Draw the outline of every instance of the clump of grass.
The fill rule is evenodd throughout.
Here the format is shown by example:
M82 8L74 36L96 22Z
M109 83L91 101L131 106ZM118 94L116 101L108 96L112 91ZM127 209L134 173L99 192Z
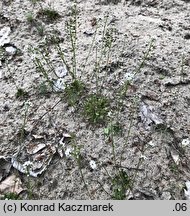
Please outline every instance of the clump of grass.
M27 99L29 96L28 92L27 92L23 89L22 88L18 88L16 94L16 98L19 99L24 100L22 99Z
M129 177L125 171L124 170L120 170L118 174L116 174L112 180L113 195L112 198L116 200L124 200L126 197L126 192L129 188L130 190L131 181Z
M104 123L106 121L107 115L109 111L109 101L105 96L96 94L91 94L87 99L84 105L84 115L90 122L91 123L95 124L98 123Z
M26 18L27 22L31 24L31 25L35 23L35 19L33 13L29 12L31 13L27 13L26 16Z
M38 35L42 37L45 35L45 28L43 24L42 23L38 23L35 25Z
M61 37L60 36L60 32L58 31L53 31L52 34L54 35L47 34L46 37L47 38L45 42L44 46L50 47L51 45L55 45L56 46L60 43L64 41L65 40Z
M49 22L53 22L57 20L57 19L61 17L59 13L54 9L50 7L46 7L48 8L41 8L38 12L37 16L42 18L46 21Z
M40 37L41 35L41 37L45 35L45 29L44 25L40 22L37 21L32 13L31 12L27 14L26 15L26 19L27 21L30 25L30 27L34 27L37 32Z
M75 106L79 101L85 90L85 85L82 81L78 80L74 80L71 84L66 87L65 92L67 100L70 106Z

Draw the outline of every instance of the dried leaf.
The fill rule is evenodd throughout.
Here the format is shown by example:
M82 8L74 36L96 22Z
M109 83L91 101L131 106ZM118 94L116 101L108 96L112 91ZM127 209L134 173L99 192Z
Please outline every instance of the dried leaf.
M33 135L34 139L44 139L44 136L40 135L37 135L33 134L32 137Z
M182 143L182 147L185 147L190 145L190 141L187 137L186 139L183 139L181 145Z
M176 165L179 165L180 161L179 155L177 154L171 154L172 157Z
M148 129L151 123L155 123L156 125L163 124L163 120L162 119L158 117L158 115L153 112L153 107L149 106L143 102L142 101L140 108L140 116L143 122L146 126Z
M44 144L36 144L38 145L34 144L30 144L27 148L27 153L32 154L34 154L45 148L47 146Z
M14 156L11 161L13 167L18 170L22 173L24 173L34 177L36 177L44 172L47 168L51 161L53 157L56 152L56 147L50 144L47 144L46 147L41 150L39 154L38 152L32 155L30 155L30 161L24 161L18 160L18 155L15 159ZM22 152L23 156L28 152ZM20 158L22 158L22 157L21 155ZM25 157L23 157L23 158L27 158Z
M3 181L1 182L0 187L0 194L4 194L9 192L13 192L17 194L18 194L23 191L21 180L13 174L12 175L8 177Z

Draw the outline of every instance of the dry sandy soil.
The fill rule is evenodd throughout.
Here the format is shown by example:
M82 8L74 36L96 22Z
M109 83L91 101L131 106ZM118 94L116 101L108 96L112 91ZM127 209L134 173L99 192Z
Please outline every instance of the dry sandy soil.
M57 104L61 95L50 92L44 95L39 93L39 87L45 80L35 66L28 47L42 49L47 38L53 35L59 38L59 43L68 59L70 59L71 53L69 40L66 29L66 22L70 16L70 10L74 1L67 0L41 1L41 6L37 4L32 4L30 0L3 0L0 4L0 31L6 27L10 27L10 31L7 37L11 40L1 45L0 65L0 152L2 165L5 159L14 166L5 174L1 174L0 185L7 177L14 173L21 181L23 190L20 197L28 198L29 182L32 189L32 199L111 199L118 188L113 182L114 177L118 178L117 171L121 168L131 181L130 191L126 186L124 199L190 199L190 189L188 185L190 178L190 84L190 1L180 0L81 0L77 0L77 75L85 84L89 92L96 92L96 82L92 77L96 57L94 49L84 70L81 65L85 60L97 26L99 24L96 36L97 44L101 44L103 27L105 20L105 15L108 14L107 27L114 29L115 38L107 67L105 60L100 67L99 80L103 80L101 84L102 93L111 100L111 106L108 118L115 120L115 93L122 86L126 79L132 77L130 87L124 99L124 105L118 117L122 130L122 135L114 135L115 156L118 160L122 156L120 167L115 167L110 137L105 137L105 129L108 123L95 126L86 121L78 108L72 108L64 98ZM15 163L19 162L21 166L25 162L34 159L34 154L39 163L39 170L46 169L36 177L32 177L32 171L28 176L19 171ZM65 134L75 134L76 145L80 146L81 170L72 154L68 156L68 149L72 147L73 143L69 137L64 138ZM48 7L49 3L61 16L55 21L47 21L45 17L40 16L39 9ZM61 67L62 63L60 57L51 42L48 46L48 50L54 69ZM150 46L151 41L153 41L149 54L145 60L142 68L136 73ZM28 94L22 97L16 96L18 89L22 89ZM34 15L35 23L30 23L27 17L30 12ZM27 150L40 145L44 146L41 150L34 152ZM64 78L67 83L71 82L71 77L68 73ZM43 25L43 31L41 35L37 26ZM97 165L93 168L89 165L92 161ZM27 115L25 125L22 129L25 114ZM56 78L50 70L49 77ZM18 51L12 53L10 47L14 48ZM30 103L26 112L26 103ZM84 180L82 180L80 171L82 171ZM38 158L45 155L45 160ZM1 42L4 36L0 35ZM23 135L22 143L19 141Z

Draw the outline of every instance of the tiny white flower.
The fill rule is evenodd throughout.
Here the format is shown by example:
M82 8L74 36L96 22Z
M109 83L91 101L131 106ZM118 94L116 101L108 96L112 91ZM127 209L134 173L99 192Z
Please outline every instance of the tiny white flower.
M189 145L190 144L190 140L187 138L185 139L183 139L182 142L182 146L185 147Z
M127 72L124 76L124 80L126 81L130 81L134 78L134 74Z
M148 159L145 155L141 154L140 158L144 160L147 159Z
M36 60L37 58L37 54L36 53L32 53L30 57L31 57L32 60Z
M33 163L30 161L26 161L23 165L23 167L24 171L28 173L29 170L33 168Z
M73 150L73 148L67 148L65 152L66 157L70 157Z
M151 140L148 144L152 147L156 146L155 145L155 143Z
M59 143L63 148L65 145L65 143L63 141L65 137L62 137L59 142Z
M110 117L112 116L112 111L109 111L107 115Z
M31 106L33 104L29 101L26 101L25 104L25 106Z
M28 166L32 166L34 164L30 161L27 161L22 165L27 167Z
M94 160L91 160L90 162L90 166L92 169L96 169L97 167L97 166Z

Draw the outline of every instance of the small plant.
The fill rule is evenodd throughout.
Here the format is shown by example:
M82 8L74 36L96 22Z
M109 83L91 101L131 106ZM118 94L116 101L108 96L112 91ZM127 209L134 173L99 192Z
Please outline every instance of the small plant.
M35 20L33 14L31 12L27 14L26 17L27 22L31 24L31 25L35 23Z
M77 49L77 13L78 15L76 0L74 1L74 5L71 9L71 15L70 19L66 22L66 30L69 37L71 47L72 59L71 57L72 63L72 72L70 72L72 75L73 79L76 79L77 65L77 57L76 53Z
M33 191L33 187L31 182L30 173L31 169L32 171L33 163L32 162L29 162L25 163L24 167L27 177L27 186L26 184L28 196L29 200L33 199L33 194L34 196Z
M41 83L38 87L38 94L41 96L49 96L50 92L48 86L44 81L43 83Z
M6 200L20 200L19 195L17 193L13 192L10 192L3 195L5 196L1 199Z
M88 194L91 200L91 195L89 191L88 185L85 180L82 170L82 160L83 158L81 154L81 150L82 146L78 145L76 139L75 135L73 133L72 138L72 144L73 150L71 154L72 154L72 155L75 159L77 163L81 177L82 181L83 182Z
M169 168L171 172L175 175L178 175L179 173L179 169L176 163L172 162L173 163L169 164Z
M120 99L125 99L127 93L130 87L131 86L130 81L126 80L128 81L125 81L121 87L119 89L119 95Z
M27 101L24 105L24 117L22 126L19 130L19 139L20 137L19 142L20 146L18 151L18 155L19 154L23 144L26 134L25 132L26 132L25 128L27 120L29 108L30 105Z
M113 135L112 136L122 135L122 125L118 122L117 122L113 124L111 123L112 124L108 125L108 127L104 129L104 134L107 136Z
M84 114L88 119L91 123L104 123L106 119L109 109L109 102L107 98L101 95L93 94L89 96L89 97L86 101L84 105Z
M121 170L120 170L118 174L116 175L115 176L112 180L113 196L112 198L116 200L121 200L125 199L126 195L126 192L129 188L130 190L130 183L131 181L129 177L125 171Z
M42 23L38 23L34 26L36 26L36 28L38 35L42 37L43 36L45 35L45 28Z
M35 64L37 70L42 74L46 81L48 83L52 90L53 88L53 80L49 78L49 73L48 75L49 70L47 70L45 63L46 63L49 68L49 69L54 71L54 69L51 64L49 60L49 57L46 57L44 53L46 51L41 51L37 49L33 49L31 46L29 49L29 51L31 54L32 59L34 64ZM36 56L39 55L41 56Z
M57 11L50 7L46 8L43 9L42 7L38 12L38 17L43 17L41 18L45 19L45 21L49 22L53 22L59 18L60 18L60 15Z
M64 39L60 37L59 32L57 31L53 31L53 35L48 35L47 33L46 38L46 40L44 46L50 47L48 46L52 45L56 45L55 46L64 41Z
M0 48L0 59L3 58L5 52L3 48L1 46Z
M66 87L65 92L67 100L69 104L69 105L73 106L77 104L75 103L78 103L80 99L84 92L85 88L85 84L79 80L74 80L71 84Z
M18 98L22 100L23 99L27 99L29 96L28 92L27 92L21 88L18 88L17 91L16 96L17 100Z

